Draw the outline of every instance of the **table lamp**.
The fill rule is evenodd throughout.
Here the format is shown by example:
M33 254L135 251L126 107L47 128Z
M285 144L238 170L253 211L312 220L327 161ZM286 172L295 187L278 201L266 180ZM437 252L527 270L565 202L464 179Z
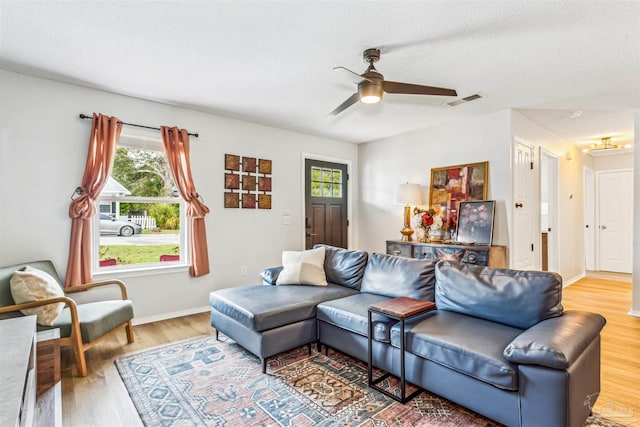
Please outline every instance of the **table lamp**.
M395 196L395 203L405 205L404 210L404 227L401 231L402 237L402 241L412 241L412 235L414 231L411 227L411 205L417 205L422 203L422 192L420 184L405 183L398 185Z

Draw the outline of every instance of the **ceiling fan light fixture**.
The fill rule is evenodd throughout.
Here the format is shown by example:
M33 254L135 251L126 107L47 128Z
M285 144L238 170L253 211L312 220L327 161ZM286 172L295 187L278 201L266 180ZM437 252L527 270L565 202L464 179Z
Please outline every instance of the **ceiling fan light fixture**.
M450 96L457 96L457 92L453 89L398 82L385 80L383 75L376 70L374 63L380 59L380 50L376 48L368 49L363 52L363 59L370 65L363 74L359 74L341 66L334 67L334 70L339 71L350 80L358 85L358 91L352 95L335 109L329 113L329 116L334 116L344 111L359 101L368 104L374 104L381 101L384 93L412 95Z
M372 84L368 82L365 82L359 85L358 89L360 97L360 101L367 104L371 104L378 103L382 99L383 91L383 87L380 85Z

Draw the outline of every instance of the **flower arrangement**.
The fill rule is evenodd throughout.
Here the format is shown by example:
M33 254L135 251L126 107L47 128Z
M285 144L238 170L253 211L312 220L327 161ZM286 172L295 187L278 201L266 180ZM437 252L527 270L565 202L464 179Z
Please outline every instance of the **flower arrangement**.
M441 235L441 231L443 224L442 218L440 216L433 208L426 210L427 211L415 208L411 226L416 231L416 238L420 241L428 241L433 234Z

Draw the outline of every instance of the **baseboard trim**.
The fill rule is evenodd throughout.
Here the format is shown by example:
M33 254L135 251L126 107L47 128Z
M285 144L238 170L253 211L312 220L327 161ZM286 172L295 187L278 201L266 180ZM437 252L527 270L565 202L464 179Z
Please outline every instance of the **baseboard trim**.
M160 321L184 316L206 312L210 310L210 306L204 306L195 308L177 311L155 315L147 316L133 319L133 326L138 325Z
M636 317L640 317L640 312L639 310L635 310L631 309L628 313L630 315Z
M584 272L566 281L563 281L563 287L567 287L585 277L586 277L586 274Z

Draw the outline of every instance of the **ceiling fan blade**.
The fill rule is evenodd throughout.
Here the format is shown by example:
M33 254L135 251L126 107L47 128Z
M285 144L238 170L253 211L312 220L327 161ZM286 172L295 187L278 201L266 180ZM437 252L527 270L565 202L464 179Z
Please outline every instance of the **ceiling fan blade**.
M457 96L456 90L452 89L411 84L388 81L384 81L383 84L384 91L388 93L409 94L427 95L450 96Z
M330 113L329 112L329 116L334 116L340 113L359 101L359 94L356 92L350 97Z
M358 74L344 67L338 66L340 67L335 67L332 69L340 72L354 83L358 84L363 82L366 81L370 81L369 79L365 78Z

